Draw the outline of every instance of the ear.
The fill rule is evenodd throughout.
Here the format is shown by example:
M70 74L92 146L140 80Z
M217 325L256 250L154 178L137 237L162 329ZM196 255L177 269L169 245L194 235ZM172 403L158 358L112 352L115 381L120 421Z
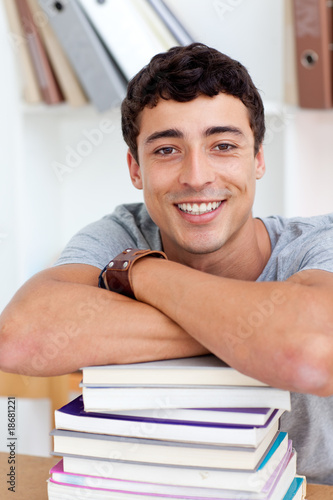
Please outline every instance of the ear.
M258 180L262 178L264 174L266 169L263 149L263 145L261 145L258 152L255 157L255 171L256 179Z
M143 189L143 184L140 166L134 158L130 150L128 150L127 155L127 162L129 170L130 176L133 186L140 190Z

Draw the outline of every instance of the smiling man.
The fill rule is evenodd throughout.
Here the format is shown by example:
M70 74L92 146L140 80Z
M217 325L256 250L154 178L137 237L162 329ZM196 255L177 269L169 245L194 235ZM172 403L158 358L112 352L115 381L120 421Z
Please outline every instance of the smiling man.
M159 228L164 250L170 259L198 268L211 269L211 273L220 275L226 267L223 256L228 260L235 257L234 251L241 252L240 261L249 274L248 279L256 278L261 272L264 262L256 258L256 268L249 269L246 259L251 259L252 251L258 251L257 238L265 233L260 229L263 223L252 218L251 214L255 190L255 182L265 173L262 145L254 155L254 136L250 127L247 109L239 99L224 93L211 97L201 95L188 102L162 100L153 108L144 108L140 117L140 132L137 138L137 160L129 151L128 162L132 183L139 189L143 189L146 207L152 219ZM269 240L266 236L265 255L269 255ZM254 246L249 254L250 236ZM211 266L215 261L217 266L215 272Z
M193 44L187 47L177 47L157 56L132 79L122 106L122 123L124 139L129 147L127 158L132 184L143 191L145 204L121 205L111 214L83 229L68 244L55 266L36 275L18 291L0 318L0 366L2 370L33 375L53 375L71 372L85 365L135 362L197 355L212 352L240 371L274 386L292 391L292 412L282 419L298 451L299 472L307 475L309 480L333 484L333 225L333 216L286 219L277 215L260 220L251 216L256 183L265 173L263 146L265 127L262 100L247 71L240 63L202 44Z

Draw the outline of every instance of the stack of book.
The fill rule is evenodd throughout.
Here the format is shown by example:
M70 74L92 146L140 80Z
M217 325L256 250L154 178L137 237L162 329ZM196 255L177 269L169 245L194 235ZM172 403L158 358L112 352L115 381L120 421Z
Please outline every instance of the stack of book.
M91 101L99 111L105 111L118 105L125 95L127 83L157 52L163 52L176 45L183 45L193 42L192 38L163 0L63 0L55 2L50 0L4 0L9 26L8 39L17 55L22 78L24 100L29 103L43 102L50 105L58 104L65 101L74 106L80 106Z
M290 411L290 392L270 387L231 368L212 355L198 357L123 365L115 365L83 368L82 395L55 412L55 428L52 433L54 440L54 454L63 457L51 471L48 486L49 500L72 499L111 499L138 500L181 499L204 500L208 499L301 500L305 494L305 478L296 475L296 453L286 433L279 430L280 418L284 411Z

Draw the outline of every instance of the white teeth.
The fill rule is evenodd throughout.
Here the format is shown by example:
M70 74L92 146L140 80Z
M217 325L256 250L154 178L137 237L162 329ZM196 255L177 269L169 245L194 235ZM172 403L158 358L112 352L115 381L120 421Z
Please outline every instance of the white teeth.
M186 213L190 213L193 215L201 215L205 213L208 213L216 209L221 205L222 201L217 201L219 202L213 201L215 202L201 203L199 206L197 203L189 204L191 203L186 203L178 204L178 208L182 211Z

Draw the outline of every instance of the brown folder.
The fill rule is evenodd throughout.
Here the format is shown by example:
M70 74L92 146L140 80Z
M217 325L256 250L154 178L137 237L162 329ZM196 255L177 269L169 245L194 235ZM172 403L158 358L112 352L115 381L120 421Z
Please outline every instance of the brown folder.
M81 106L87 103L88 100L76 75L61 46L60 43L51 27L49 20L45 20L45 15L37 0L27 0L27 2L34 20L40 19L44 22L35 23L38 32L41 38L51 65L65 99L71 106Z
M331 49L332 37L332 10L331 3L326 0L293 0L295 31L295 37L297 73L299 100L299 106L306 108L313 108L322 109L332 107L332 53Z
M30 52L32 61L40 88L43 99L47 104L55 104L64 100L57 81L49 61L44 47L36 27L29 7L26 0L16 0L16 4L25 36L28 48Z

